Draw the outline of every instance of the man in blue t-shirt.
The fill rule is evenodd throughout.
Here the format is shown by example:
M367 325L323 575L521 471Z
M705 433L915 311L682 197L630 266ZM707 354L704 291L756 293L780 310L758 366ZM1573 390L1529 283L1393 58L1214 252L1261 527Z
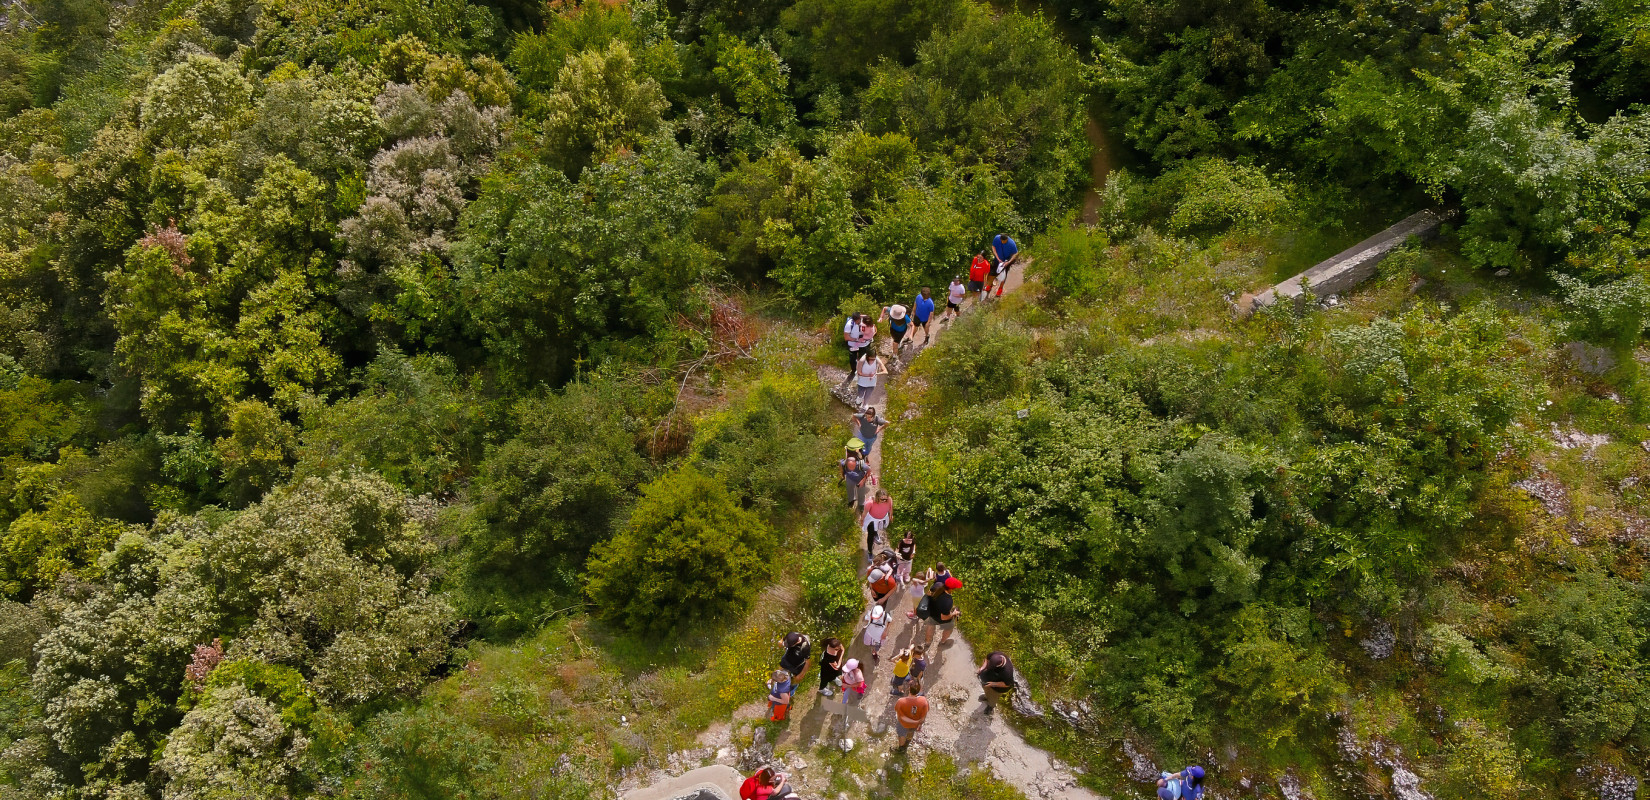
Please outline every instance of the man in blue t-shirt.
M923 331L925 337L924 344L931 338L931 332L929 328L929 322L935 308L935 301L930 297L930 287L923 287L919 295L913 302L912 317L915 327Z
M1016 262L1019 251L1017 243L1011 237L1006 234L999 233L993 237L991 245L997 260L993 268L992 275L995 286L995 296L1000 297L1006 284L1007 276L1010 267Z
M1019 252L1017 244L1009 235L999 233L993 237L992 247L999 262L1006 263L1011 263Z

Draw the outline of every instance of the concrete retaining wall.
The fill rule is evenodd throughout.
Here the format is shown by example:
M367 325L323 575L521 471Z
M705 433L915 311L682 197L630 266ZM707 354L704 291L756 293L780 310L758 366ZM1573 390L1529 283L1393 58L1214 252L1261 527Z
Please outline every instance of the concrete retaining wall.
M712 765L692 770L682 775L645 788L633 790L624 794L622 800L679 800L683 798L698 800L737 800L744 776L729 766Z
M1344 293L1373 276L1379 262L1411 237L1428 238L1434 235L1441 224L1455 215L1453 211L1429 210L1418 211L1394 225L1289 279L1263 291L1243 295L1235 303L1237 313L1246 315L1259 308L1271 305L1281 298L1299 302L1308 286L1316 297Z

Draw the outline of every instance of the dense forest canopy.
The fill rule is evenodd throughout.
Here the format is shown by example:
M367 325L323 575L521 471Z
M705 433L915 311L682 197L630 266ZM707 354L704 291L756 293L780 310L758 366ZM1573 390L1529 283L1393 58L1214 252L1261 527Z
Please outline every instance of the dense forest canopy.
M823 529L847 527L825 482L840 425L818 381L820 323L945 287L994 232L1016 236L1036 259L1035 297L964 319L915 370L907 415L888 438L900 509L968 575L978 608L966 632L1013 649L1040 696L1095 704L1099 728L1044 733L1102 775L1102 752L1125 735L1171 760L1230 750L1261 771L1297 767L1317 796L1364 797L1371 789L1331 765L1346 738L1401 743L1437 797L1583 796L1586 774L1638 774L1650 760L1650 585L1644 578L1650 408L1639 346L1650 312L1650 7L1627 0L1495 3L1460 0L1053 0L1034 6L959 0L350 0L12 0L0 8L0 728L0 798L583 797L668 746L578 720L575 685L489 684L489 711L473 711L441 678L565 635L590 662L569 618L593 623L625 677L604 688L681 725L736 706L737 690L675 708L660 687L734 674L741 620L764 585L800 573L802 615L840 628L859 596ZM1222 294L1258 288L1315 246L1351 241L1424 205L1461 211L1438 245L1400 250L1354 312L1229 318ZM1593 426L1612 443L1555 450L1547 427ZM1513 486L1533 475L1570 493L1545 509Z

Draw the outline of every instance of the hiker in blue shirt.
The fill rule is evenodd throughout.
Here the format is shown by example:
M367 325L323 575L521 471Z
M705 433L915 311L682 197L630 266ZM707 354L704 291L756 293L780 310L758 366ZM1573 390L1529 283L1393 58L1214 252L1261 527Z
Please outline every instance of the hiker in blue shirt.
M1205 791L1204 782L1205 772L1201 766L1192 765L1185 768L1179 772L1167 777L1172 780L1178 780L1181 800L1201 800Z
M931 332L929 328L929 321L935 309L935 301L931 298L929 287L923 287L913 303L912 310L913 324L925 334L924 345L931 339Z
M999 233L993 237L991 244L997 262L993 266L991 283L994 284L996 298L1001 296L1006 285L1009 268L1016 262L1019 251L1017 243L1006 234ZM987 287L987 293L991 294L991 287Z
M1014 239L1006 234L999 233L993 237L991 245L999 262L1012 262L1017 256L1019 251L1018 246Z

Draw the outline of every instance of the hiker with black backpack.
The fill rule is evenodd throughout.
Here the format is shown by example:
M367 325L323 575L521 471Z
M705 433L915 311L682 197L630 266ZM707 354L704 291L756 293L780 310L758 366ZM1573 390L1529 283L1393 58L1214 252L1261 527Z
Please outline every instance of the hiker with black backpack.
M979 698L984 704L983 714L990 716L993 712L996 702L1003 694L1013 692L1016 686L1015 673L1012 663L1006 654L1000 651L991 652L976 672L983 691Z
M779 662L779 666L790 674L795 679L799 679L806 671L811 663L811 641L806 635L795 631L787 633L779 642L784 649L784 653Z

